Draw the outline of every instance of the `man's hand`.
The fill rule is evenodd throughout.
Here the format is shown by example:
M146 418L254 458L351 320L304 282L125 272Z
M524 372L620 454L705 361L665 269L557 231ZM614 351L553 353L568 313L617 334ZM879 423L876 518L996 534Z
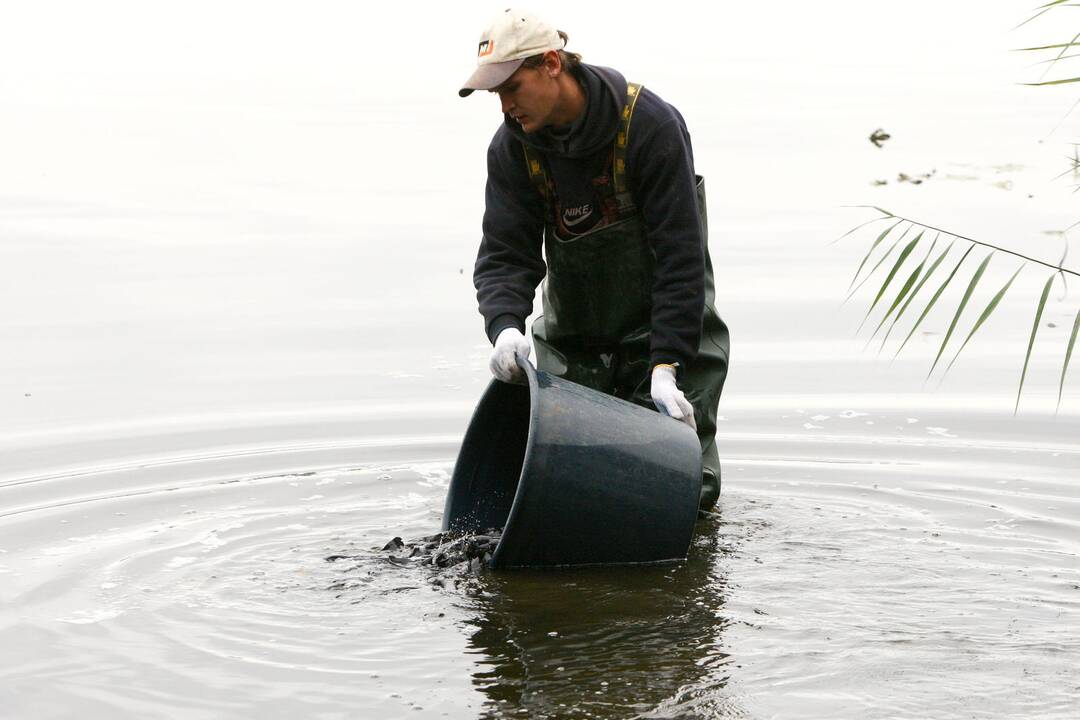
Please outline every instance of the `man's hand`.
M655 405L664 414L687 423L692 429L697 430L693 407L684 394L676 385L676 372L673 366L665 364L655 366L652 373L650 394Z
M518 362L518 356L527 360L530 356L531 348L528 342L521 332L512 326L501 331L496 340L489 364L492 374L502 382L523 382L523 371Z

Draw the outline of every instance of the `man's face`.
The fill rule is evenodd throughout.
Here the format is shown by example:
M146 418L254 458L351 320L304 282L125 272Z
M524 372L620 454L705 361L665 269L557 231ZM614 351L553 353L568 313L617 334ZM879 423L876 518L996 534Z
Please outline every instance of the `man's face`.
M549 73L547 65L533 68L521 67L501 85L490 91L499 95L502 112L511 116L521 127L525 133L532 133L550 124L549 118L556 104L559 93L557 80Z

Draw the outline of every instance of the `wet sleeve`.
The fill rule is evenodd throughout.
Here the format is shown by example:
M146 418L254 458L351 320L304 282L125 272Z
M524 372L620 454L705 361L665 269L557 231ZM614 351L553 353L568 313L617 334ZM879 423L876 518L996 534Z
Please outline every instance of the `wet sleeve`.
M645 222L647 236L655 256L654 280L652 290L650 353L652 364L679 362L683 367L696 356L702 330L705 301L705 240L698 213L696 182L690 138L684 124L676 116L646 132L642 144L629 157L631 189Z
M524 333L526 317L532 312L535 289L546 274L546 266L542 257L543 223L543 201L529 180L523 151L518 140L502 138L500 132L491 143L487 156L488 174L485 195L485 209L482 227L483 233L473 274L480 314L484 317L486 333L492 344L503 328L516 327Z

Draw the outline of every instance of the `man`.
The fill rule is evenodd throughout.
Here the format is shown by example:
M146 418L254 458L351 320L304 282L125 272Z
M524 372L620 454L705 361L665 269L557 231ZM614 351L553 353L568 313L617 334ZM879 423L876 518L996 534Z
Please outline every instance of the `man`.
M695 428L702 444L703 484L700 505L704 511L716 504L720 488L720 468L715 442L717 405L726 375L729 345L728 330L714 309L703 183L695 174L689 135L680 113L649 90L628 82L617 71L581 62L580 56L564 50L568 36L529 14L512 8L499 15L480 38L477 68L458 94L487 90L499 96L504 119L489 146L483 237L473 275L480 309L494 348L490 366L495 377L508 382L520 378L519 358L529 358L530 346L523 333L537 286L544 277L543 313L531 326L540 369L664 413Z

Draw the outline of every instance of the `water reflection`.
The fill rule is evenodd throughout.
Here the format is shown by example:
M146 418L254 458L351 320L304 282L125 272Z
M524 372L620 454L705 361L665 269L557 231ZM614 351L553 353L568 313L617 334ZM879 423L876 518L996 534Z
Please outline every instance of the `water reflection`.
M683 564L632 568L601 568L555 571L512 571L487 576L476 599L475 631L469 641L470 651L479 655L472 682L487 698L481 717L627 717L631 715L653 717L723 717L737 714L726 695L728 655L722 650L721 635L727 623L723 613L727 583L718 561L723 551L718 523L701 522L688 560Z

